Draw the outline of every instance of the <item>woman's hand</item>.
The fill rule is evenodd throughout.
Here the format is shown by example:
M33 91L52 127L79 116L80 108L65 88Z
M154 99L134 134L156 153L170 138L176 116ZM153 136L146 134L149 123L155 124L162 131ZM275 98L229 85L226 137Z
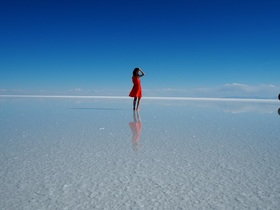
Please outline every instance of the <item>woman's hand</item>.
M141 75L138 76L144 76L146 74L140 69L139 68L139 72L141 72Z

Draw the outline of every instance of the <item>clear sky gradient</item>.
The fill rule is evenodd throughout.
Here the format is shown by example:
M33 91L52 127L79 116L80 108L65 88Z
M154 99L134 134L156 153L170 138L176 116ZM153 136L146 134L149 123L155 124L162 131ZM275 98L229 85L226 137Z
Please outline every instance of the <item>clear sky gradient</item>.
M76 1L46 0L0 0L0 94L27 93L79 94L98 95L127 95L132 85L131 76L134 67L140 67L147 74L142 79L144 96L213 96L228 97L232 96L249 97L272 97L280 92L280 0L274 0L203 0L192 1L164 0L159 1L149 0L120 0L116 1L108 0Z

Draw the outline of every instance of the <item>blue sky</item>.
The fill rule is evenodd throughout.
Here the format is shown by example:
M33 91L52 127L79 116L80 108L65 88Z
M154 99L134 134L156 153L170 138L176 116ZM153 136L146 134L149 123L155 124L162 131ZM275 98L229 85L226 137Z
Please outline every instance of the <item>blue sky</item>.
M176 0L162 1L145 0L139 1L129 0L69 1L40 1L30 0L6 1L0 0L0 24L1 28L0 51L0 94L27 93L60 94L115 95L127 95L131 87L131 73L134 67L141 67L146 74L142 79L144 96L211 96L227 97L231 96L250 97L272 97L280 92L280 2L276 0L246 0L180 1Z

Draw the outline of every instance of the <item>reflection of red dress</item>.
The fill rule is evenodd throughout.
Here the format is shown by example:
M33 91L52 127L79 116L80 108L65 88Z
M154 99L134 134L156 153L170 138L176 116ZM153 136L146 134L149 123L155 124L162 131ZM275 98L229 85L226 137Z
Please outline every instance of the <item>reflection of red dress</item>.
M142 90L140 78L139 76L133 76L132 79L133 84L134 84L132 89L129 95L131 97L142 97Z
M136 143L134 142L139 142L140 140L140 136L142 128L142 122L138 121L139 122L130 122L129 125L133 134L132 141L132 142Z

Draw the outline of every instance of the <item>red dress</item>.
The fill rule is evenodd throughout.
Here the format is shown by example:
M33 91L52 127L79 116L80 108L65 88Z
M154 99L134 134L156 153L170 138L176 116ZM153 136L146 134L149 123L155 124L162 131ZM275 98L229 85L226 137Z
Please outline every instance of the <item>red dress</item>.
M139 76L133 76L132 79L133 84L134 84L131 91L129 95L131 97L142 97L142 90L140 78Z

